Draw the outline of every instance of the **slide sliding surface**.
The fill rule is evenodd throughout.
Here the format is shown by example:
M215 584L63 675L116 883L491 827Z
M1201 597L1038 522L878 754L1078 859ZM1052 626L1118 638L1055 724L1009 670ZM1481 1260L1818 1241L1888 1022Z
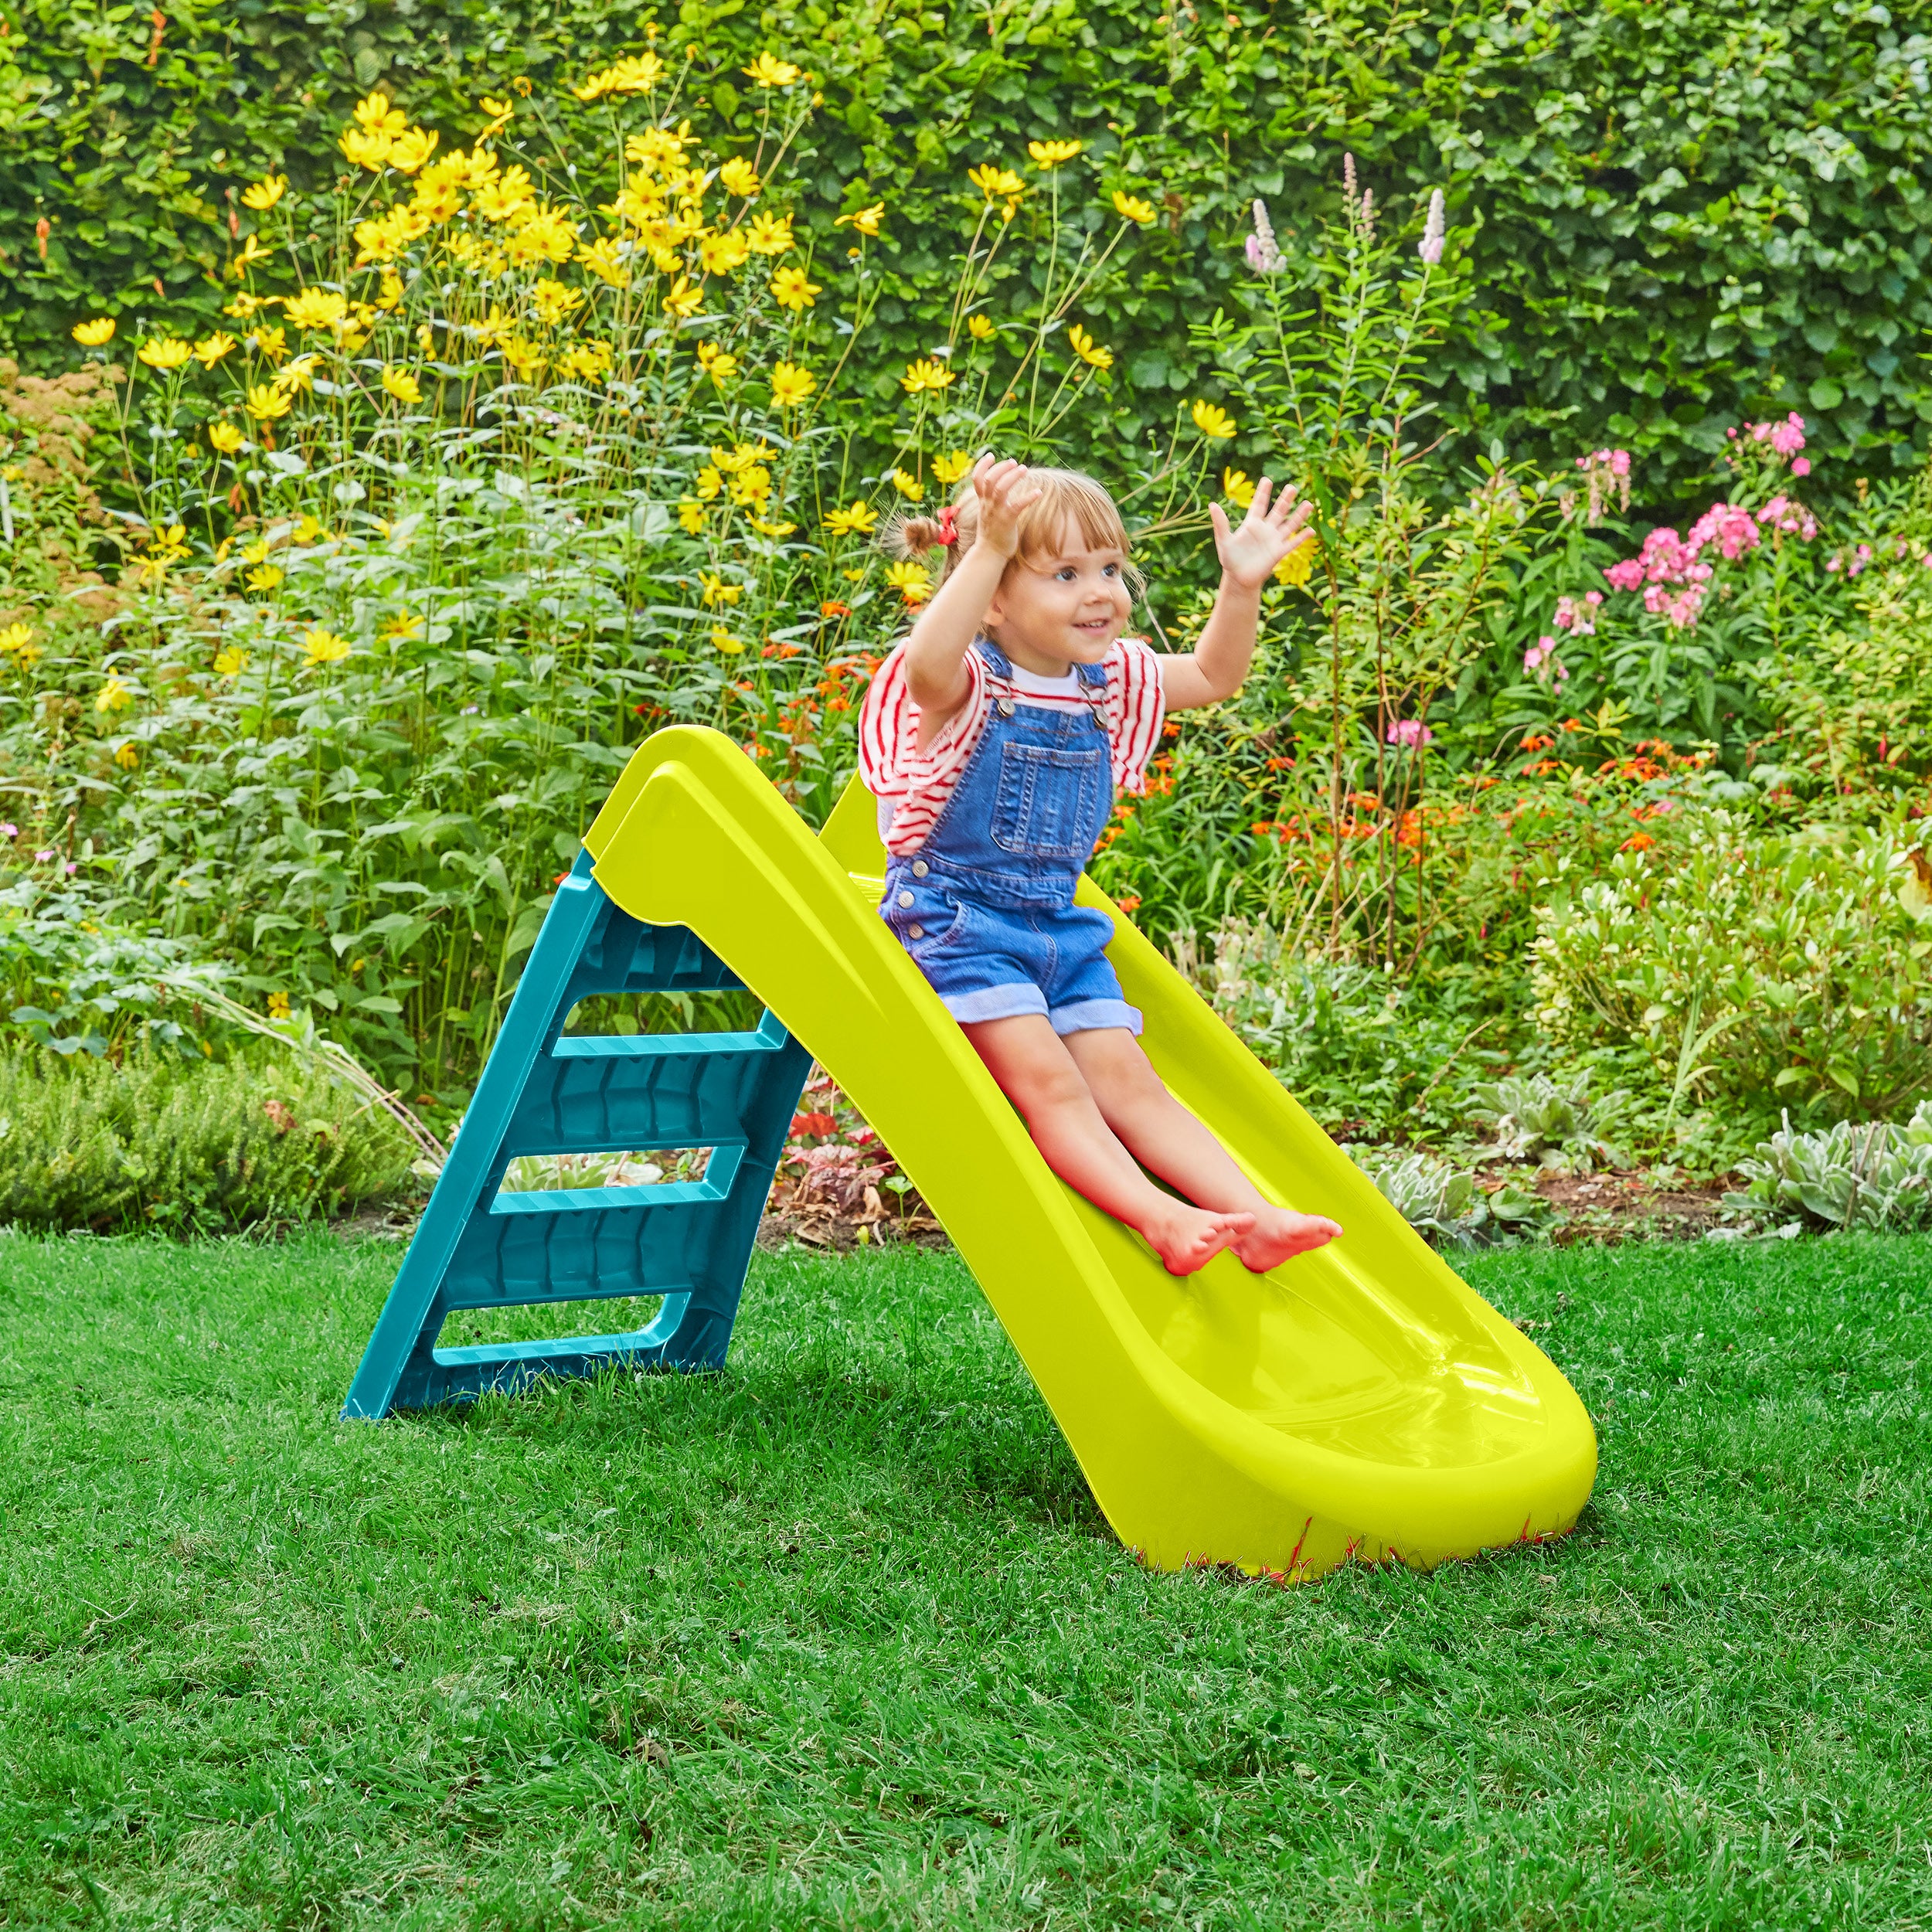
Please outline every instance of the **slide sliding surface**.
M1066 1436L1106 1516L1123 1541L1162 1568L1208 1560L1308 1578L1352 1555L1425 1564L1569 1529L1590 1493L1597 1461L1594 1430L1575 1393L1541 1352L1458 1278L1161 956L1087 880L1080 896L1116 918L1111 957L1146 1022L1145 1047L1172 1093L1213 1130L1267 1196L1341 1221L1343 1238L1260 1277L1224 1254L1193 1277L1172 1278L1142 1241L1073 1194L1046 1168L1016 1114L875 911L884 863L871 799L855 785L817 839L733 743L717 733L678 726L640 747L587 838L599 885L634 918L691 928L836 1079L891 1148L964 1257Z

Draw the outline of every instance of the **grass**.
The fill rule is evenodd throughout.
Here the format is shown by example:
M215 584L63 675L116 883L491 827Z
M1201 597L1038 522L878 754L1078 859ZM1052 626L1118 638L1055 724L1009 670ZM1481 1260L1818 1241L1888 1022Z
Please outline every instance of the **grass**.
M1932 1923L1932 1787L1926 1777L1929 1240L1514 1251L1471 1264L1482 1291L1536 1330L1600 1419L1604 1473L1578 1533L1559 1544L1421 1575L1354 1569L1305 1590L1141 1573L1111 1539L1030 1384L957 1260L909 1255L760 1258L725 1378L608 1379L375 1427L339 1425L335 1413L398 1252L314 1235L283 1247L0 1236L0 1924L137 1927L1907 1927Z

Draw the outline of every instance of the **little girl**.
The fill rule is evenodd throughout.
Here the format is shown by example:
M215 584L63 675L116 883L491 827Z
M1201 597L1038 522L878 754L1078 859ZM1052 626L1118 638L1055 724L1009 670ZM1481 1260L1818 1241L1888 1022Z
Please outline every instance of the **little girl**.
M872 679L861 713L861 776L877 800L889 860L881 914L957 1021L1056 1173L1097 1206L1141 1233L1174 1274L1195 1272L1224 1247L1260 1271L1338 1236L1333 1220L1291 1213L1264 1199L1206 1127L1172 1097L1138 1043L1141 1023L1103 951L1113 934L1107 914L1073 904L1075 886L1111 815L1116 787L1140 793L1166 711L1226 699L1245 678L1256 641L1261 586L1300 541L1307 513L1263 479L1240 529L1210 509L1223 576L1213 612L1192 654L1160 655L1124 633L1138 583L1118 509L1090 478L987 457L938 519L907 519L895 534L906 554L944 551L941 582L931 602Z

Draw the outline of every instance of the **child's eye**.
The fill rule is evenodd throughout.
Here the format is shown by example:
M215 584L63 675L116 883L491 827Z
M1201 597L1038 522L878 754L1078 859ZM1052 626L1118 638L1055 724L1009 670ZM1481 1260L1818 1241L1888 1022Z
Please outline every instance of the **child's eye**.
M1110 563L1104 567L1103 576L1109 579L1117 577L1119 574L1119 566Z
M1056 578L1061 581L1073 581L1077 574L1071 566L1062 566L1056 573Z

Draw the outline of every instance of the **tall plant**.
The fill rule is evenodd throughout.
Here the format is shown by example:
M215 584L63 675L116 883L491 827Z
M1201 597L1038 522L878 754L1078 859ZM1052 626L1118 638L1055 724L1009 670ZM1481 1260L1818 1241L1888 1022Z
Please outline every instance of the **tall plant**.
M1220 311L1196 330L1238 395L1265 464L1299 488L1314 509L1315 549L1284 566L1283 577L1304 600L1284 613L1286 732L1281 735L1277 824L1296 852L1281 872L1281 913L1300 934L1332 951L1411 960L1428 931L1423 801L1435 730L1430 709L1490 642L1488 624L1547 505L1542 483L1486 460L1471 487L1447 502L1425 486L1435 440L1421 378L1470 291L1468 270L1448 250L1443 195L1429 198L1420 235L1401 236L1357 180L1352 159L1345 165L1339 215L1284 239L1257 202L1241 312ZM1253 490L1245 474L1230 469L1223 485L1238 502Z

